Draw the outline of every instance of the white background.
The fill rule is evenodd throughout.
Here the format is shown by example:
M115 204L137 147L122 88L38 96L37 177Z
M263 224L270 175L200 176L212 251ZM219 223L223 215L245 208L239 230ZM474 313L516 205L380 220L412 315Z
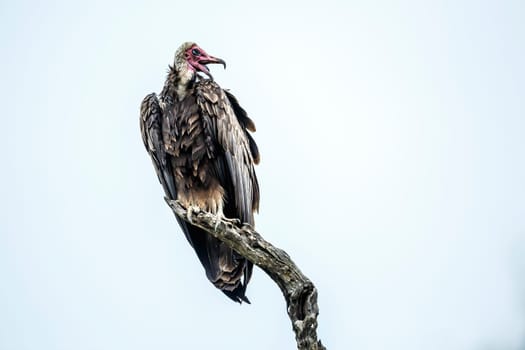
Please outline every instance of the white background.
M2 1L0 6L2 158L0 216L0 349L41 349L294 349L294 339L279 289L258 268L247 291L253 305L235 305L207 281L204 272L169 210L140 137L138 119L140 101L149 92L160 91L175 49L184 41L194 41L211 54L226 59L229 68L211 67L217 82L234 92L256 123L262 163L257 169L263 197L256 227L270 241L286 250L319 288L319 335L329 349L525 350L525 24L525 7L523 1L343 2L234 2L189 1L55 2Z

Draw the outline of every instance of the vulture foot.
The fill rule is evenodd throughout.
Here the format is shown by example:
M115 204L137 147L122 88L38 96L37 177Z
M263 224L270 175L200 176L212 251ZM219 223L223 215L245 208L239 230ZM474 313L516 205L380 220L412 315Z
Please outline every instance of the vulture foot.
M193 224L193 214L198 213L200 212L200 208L197 206L190 206L192 205L188 206L187 211L186 217L187 219L190 224Z
M224 220L225 221L235 226L240 227L241 225L241 221L239 219L235 218L223 218Z

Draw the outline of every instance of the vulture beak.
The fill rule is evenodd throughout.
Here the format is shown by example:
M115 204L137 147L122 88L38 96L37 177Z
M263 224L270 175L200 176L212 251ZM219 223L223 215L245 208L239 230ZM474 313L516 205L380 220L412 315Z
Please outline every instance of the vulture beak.
M205 74L212 80L213 80L213 78L208 67L205 65L210 64L222 64L225 70L226 68L226 63L224 60L205 54L206 55L202 55L198 62L198 67L196 67L199 71L204 73Z
M223 60L222 59L211 56L204 56L199 62L205 65L208 64L222 64L225 70L226 66L226 62Z

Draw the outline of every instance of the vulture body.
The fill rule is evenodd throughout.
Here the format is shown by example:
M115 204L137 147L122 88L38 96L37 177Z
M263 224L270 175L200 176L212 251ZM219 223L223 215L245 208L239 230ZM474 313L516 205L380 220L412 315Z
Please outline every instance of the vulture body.
M214 214L254 225L254 214L259 208L259 188L253 165L259 162L259 153L255 142L249 133L255 131L254 123L232 94L215 83L206 65L212 63L226 64L222 60L209 55L194 43L184 43L176 52L174 65L169 67L169 72L163 89L159 96L154 93L147 95L141 105L140 127L144 144L151 157L159 180L167 197L178 200L187 208L196 207ZM253 269L252 263L200 228L176 217L187 239L194 249L206 272L207 278L219 289L236 302L249 302L245 294ZM198 73L205 73L210 78L203 78Z

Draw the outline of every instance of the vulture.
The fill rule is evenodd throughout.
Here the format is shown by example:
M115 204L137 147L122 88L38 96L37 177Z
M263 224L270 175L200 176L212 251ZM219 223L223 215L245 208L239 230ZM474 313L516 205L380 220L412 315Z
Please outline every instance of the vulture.
M255 131L255 125L232 93L221 88L213 79L207 64L221 64L226 67L225 61L210 55L193 42L186 42L177 49L173 65L169 66L167 78L160 94L151 93L143 99L140 110L140 130L145 147L151 158L159 180L168 199L177 200L187 208L195 207L227 219L235 219L254 226L254 213L258 211L259 201L259 187L254 168L260 158L258 148L250 133ZM177 221L201 263L210 282L234 301L250 303L245 293L252 274L253 264L221 241L215 238L202 229L191 224L191 214L188 222L176 216Z

